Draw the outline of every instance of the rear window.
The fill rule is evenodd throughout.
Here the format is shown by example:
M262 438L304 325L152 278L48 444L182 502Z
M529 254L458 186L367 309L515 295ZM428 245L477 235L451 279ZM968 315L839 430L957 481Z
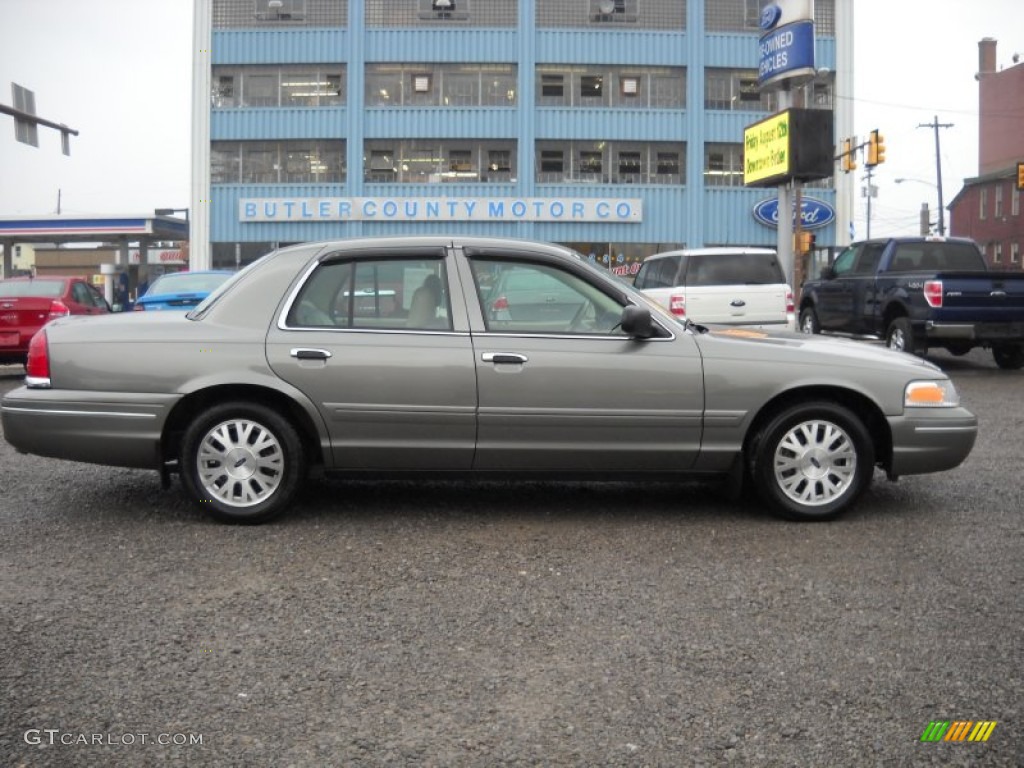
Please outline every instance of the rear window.
M686 271L685 284L689 286L746 285L780 284L786 282L776 254L736 253L734 254L699 255L689 257Z
M936 243L923 242L919 243L898 243L888 270L892 272L973 270L985 270L984 260L977 248L968 243Z
M634 282L634 286L640 289L665 288L674 287L679 263L679 257L664 257L649 260L644 263Z
M65 280L34 279L29 280L0 281L0 297L8 298L23 297L33 297L56 298L61 297L64 293Z

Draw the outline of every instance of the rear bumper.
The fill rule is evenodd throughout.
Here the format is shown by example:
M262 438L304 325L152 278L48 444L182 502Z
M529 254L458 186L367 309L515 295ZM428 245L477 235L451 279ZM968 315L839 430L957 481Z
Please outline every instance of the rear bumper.
M963 323L927 321L924 326L926 338L958 340L969 340L981 342L1024 342L1024 322L992 323Z
M977 418L964 408L946 409L924 409L888 419L893 439L893 453L890 467L886 468L892 476L929 473L950 469L959 465L967 458L975 443L977 431Z
M21 388L7 394L0 404L0 412L5 438L17 451L48 457L113 466L158 469L161 464L160 444L163 427L169 412L180 396L145 393L105 393Z

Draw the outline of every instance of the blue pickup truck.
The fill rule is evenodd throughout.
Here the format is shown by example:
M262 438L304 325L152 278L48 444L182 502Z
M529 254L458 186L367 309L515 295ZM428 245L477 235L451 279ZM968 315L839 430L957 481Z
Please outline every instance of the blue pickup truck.
M976 347L991 348L996 365L1004 369L1020 369L1024 364L1024 272L989 270L979 248L972 240L960 238L900 237L855 242L840 253L832 265L823 269L820 278L804 283L799 308L799 328L804 333L834 332L883 338L889 347L922 355L930 348L944 348L959 356Z

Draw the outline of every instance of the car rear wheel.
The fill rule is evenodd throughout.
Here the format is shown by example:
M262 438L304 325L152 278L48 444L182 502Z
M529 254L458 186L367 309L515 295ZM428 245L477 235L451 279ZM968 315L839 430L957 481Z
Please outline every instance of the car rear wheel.
M299 435L289 422L267 407L256 403L224 403L200 414L187 429L182 444L181 469L184 485L194 500L213 517L224 522L253 524L265 522L285 512L297 493L305 473L306 464Z
M874 450L869 434L861 420L849 409L831 402L820 401L788 407L774 416L760 432L753 444L751 474L755 488L777 516L793 520L828 520L834 518L851 505L870 483L874 468Z
M799 329L802 333L811 335L820 333L820 325L815 310L809 307L801 311L799 319Z
M993 347L993 358L999 368L1006 370L1017 370L1024 367L1024 345L1020 344L1000 344Z

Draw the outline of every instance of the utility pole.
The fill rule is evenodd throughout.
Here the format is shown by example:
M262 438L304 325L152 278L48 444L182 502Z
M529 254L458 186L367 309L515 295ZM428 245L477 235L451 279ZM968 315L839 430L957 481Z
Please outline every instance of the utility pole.
M936 171L938 198L938 230L940 236L945 236L946 232L945 223L943 194L941 168L940 139L939 128L948 128L953 127L953 123L939 123L936 115L932 122L925 124L919 124L917 128L930 128L934 129L935 145Z
M871 235L871 201L876 190L872 183L874 166L867 166L867 171L864 177L867 183L867 187L862 189L867 199L866 212L866 239L870 239Z

